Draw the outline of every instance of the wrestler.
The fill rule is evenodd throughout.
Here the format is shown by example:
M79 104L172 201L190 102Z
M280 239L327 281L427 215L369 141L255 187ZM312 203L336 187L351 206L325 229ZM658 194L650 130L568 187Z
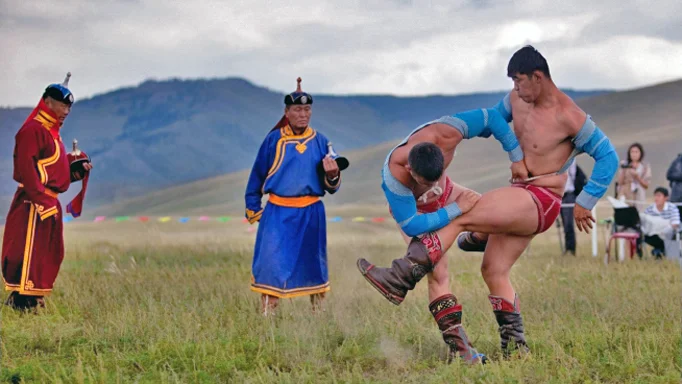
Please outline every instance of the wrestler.
M479 194L454 183L443 172L452 162L456 148L463 139L494 136L508 153L512 163L513 177L528 177L523 160L523 154L517 140L508 124L496 109L483 109L463 112L441 118L419 126L388 154L382 172L382 186L391 212L397 223L406 242L419 243L419 247L410 244L410 249L415 251L406 262L421 264L438 263L434 270L417 270L413 273L429 274L429 308L450 350L450 359L457 354L468 363L485 362L486 357L475 350L461 324L462 306L450 290L447 263L447 258L440 258L448 248L441 248L437 238L431 233L446 225L453 219L470 210L479 198ZM399 295L386 295L398 305L402 299ZM402 263L398 268L409 267Z
M489 298L498 323L502 349L507 356L512 346L529 352L525 337L518 296L510 283L510 269L534 236L547 230L560 212L561 198L567 177L565 172L579 153L588 153L596 162L589 180L576 200L574 217L579 230L589 232L594 221L591 210L605 193L618 168L618 157L610 141L588 115L553 84L546 59L530 45L513 54L508 66L508 75L514 81L514 88L495 108L507 122L514 121L514 130L524 154L524 161L531 177L527 179L515 179L512 185L485 193L470 211L456 218L446 226L425 236L445 250L454 243L458 235L464 230L489 234L481 268L482 275L489 289ZM425 258L419 256L428 252L429 248L418 238L412 238L405 257L394 260L391 268L378 268L365 259L359 259L358 264L367 281L392 302L397 305L423 276L437 267L438 257ZM433 274L433 279L438 280L441 274Z

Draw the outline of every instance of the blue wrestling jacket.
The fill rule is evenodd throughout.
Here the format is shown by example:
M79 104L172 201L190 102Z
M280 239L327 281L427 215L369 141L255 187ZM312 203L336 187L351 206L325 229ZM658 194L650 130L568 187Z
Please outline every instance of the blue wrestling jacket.
M506 110L504 100L494 108L472 110L442 117L438 119L424 124L416 128L397 146L391 150L386 158L382 171L382 188L394 217L405 234L412 237L425 233L438 230L460 215L461 211L456 203L452 203L432 213L417 214L417 203L411 190L399 182L391 173L389 167L389 159L395 149L405 144L414 133L429 125L436 123L446 124L459 131L466 140L476 137L488 138L492 135L501 143L504 150L508 152L511 162L523 160L523 153L514 133L508 124L511 119L511 106Z

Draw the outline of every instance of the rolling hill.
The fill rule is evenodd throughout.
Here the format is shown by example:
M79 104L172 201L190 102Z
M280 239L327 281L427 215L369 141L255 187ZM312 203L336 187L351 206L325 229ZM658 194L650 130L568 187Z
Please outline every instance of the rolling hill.
M85 99L78 99L78 82L72 82L77 101L62 131L63 139L69 143L75 138L79 140L80 147L91 156L96 167L92 174L87 200L89 206L114 203L162 189L250 168L259 145L269 130L281 117L283 109L283 93L270 90L239 78L222 79L147 81L135 87L124 88ZM466 95L413 97L313 95L315 100L312 125L327 135L340 152L376 145L396 138L419 123L457 111L496 103L504 93L483 93ZM11 177L14 136L31 108L0 109L0 203L5 208L16 187ZM568 91L577 97L606 93L598 91Z
M600 126L610 137L620 157L624 158L628 146L635 141L639 142L645 147L645 160L652 164L653 176L652 189L658 185L666 185L665 173L670 163L682 149L682 110L678 107L682 102L682 80L628 91L619 92L578 99L578 103ZM248 174L248 170L207 179L168 189L98 209L96 213L109 215L136 214L164 215L169 214L195 215L208 214L243 214L243 194ZM394 138L373 146L357 150L342 152L351 160L351 168L344 172L342 190L335 195L325 197L325 204L333 211L335 207L343 206L345 212L354 212L369 215L375 212L386 213L381 207L385 202L380 186L380 168L389 150L395 145L411 130L411 126L393 130ZM508 160L495 140L474 139L467 141L459 149L448 173L456 181L481 192L505 185L508 178ZM594 161L584 154L578 158L578 164L587 172L591 172Z

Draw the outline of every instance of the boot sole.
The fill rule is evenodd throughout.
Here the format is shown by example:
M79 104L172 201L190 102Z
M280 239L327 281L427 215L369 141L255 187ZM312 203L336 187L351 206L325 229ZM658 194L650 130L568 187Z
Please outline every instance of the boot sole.
M463 233L458 236L458 237L456 241L459 249L466 252L484 252L487 244L487 240L485 243L477 243L473 244L459 239L462 237L466 235Z
M356 265L358 269L367 282L386 298L388 301L397 306L401 304L404 299L396 296L386 291L379 283L372 279L370 275L361 267L360 263L360 259L357 260Z

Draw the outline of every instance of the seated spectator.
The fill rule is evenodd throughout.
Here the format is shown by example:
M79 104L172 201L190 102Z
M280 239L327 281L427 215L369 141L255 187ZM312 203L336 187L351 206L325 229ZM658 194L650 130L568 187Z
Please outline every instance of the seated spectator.
M645 214L662 218L669 221L670 225L659 235L645 235L645 242L653 247L652 255L657 258L662 258L665 254L665 249L664 240L670 240L674 238L675 234L680 228L680 215L677 207L667 201L669 194L667 189L663 187L657 187L654 193L655 203L646 208L644 212Z
M644 151L642 145L638 143L634 143L628 148L627 161L621 162L621 167L617 175L617 198L624 197L629 205L634 206L640 211L645 207L646 194L652 175L651 168L648 163L643 162L644 156Z

